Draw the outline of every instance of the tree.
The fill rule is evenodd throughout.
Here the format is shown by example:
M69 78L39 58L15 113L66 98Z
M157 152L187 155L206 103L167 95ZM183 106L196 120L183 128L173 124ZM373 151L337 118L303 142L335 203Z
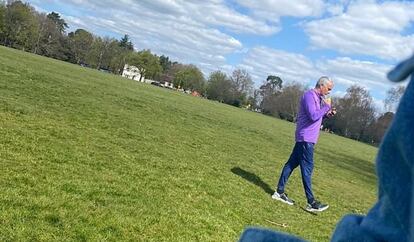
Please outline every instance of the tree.
M269 84L273 90L280 89L282 88L282 84L283 82L281 78L277 76L271 75L269 75L266 80L267 84Z
M253 83L251 76L246 70L239 69L235 69L237 70L234 70L230 79L232 83L232 95L234 99L233 105L236 106L246 105L247 103L247 98L252 95Z
M171 64L172 65L168 68L165 67L165 60L163 57L165 56L161 56L160 59L160 64L163 71L160 77L160 80L166 82L173 82L174 80L174 78L177 72L181 70L186 66L182 64L176 62Z
M48 20L45 14L38 14L37 18L39 25L39 30L37 36L35 44L33 51L34 54L37 54L44 55L43 51L39 50L43 47L43 42L46 42L42 39L44 39L44 34L47 23L48 25Z
M384 136L394 117L394 113L392 112L386 112L379 117L369 126L368 130L370 139L367 140L368 142L376 144L379 144Z
M275 99L281 92L283 82L281 78L277 76L269 75L264 83L259 87L261 98L261 104L260 106L263 114L270 114L273 112L270 110L274 109L274 105Z
M393 111L395 112L397 106L401 98L405 91L405 87L400 85L389 89L387 92L387 96L385 100L384 101L384 106L385 110L389 111Z
M61 18L61 17L58 13L54 12L52 12L48 14L47 17L54 25L56 29L59 33L63 35L68 27L68 25L65 21L65 20Z
M91 49L94 39L93 35L89 32L83 29L78 29L74 32L72 32L68 34L68 36L71 48L77 64L86 63L86 58L87 54Z
M131 41L129 36L126 33L124 36L119 42L118 46L113 46L112 51L112 57L111 59L109 68L113 73L118 74L122 74L123 69L127 61L128 56L134 51L134 47Z
M259 111L260 107L259 102L260 104L260 91L256 89L254 90L252 95L248 97L247 104L251 107L248 109L255 111Z
M233 100L232 95L232 83L225 73L224 73L220 71L216 71L211 73L208 79L206 93L208 98L214 100L216 100L220 102L229 103Z
M35 40L37 39L39 27L38 25L38 21L36 21L35 10L28 4L23 3L20 1L12 1L11 3L7 4L4 22L5 31L4 42L5 45L26 51L32 51L35 45Z
M140 72L141 76L139 82L143 79L153 78L160 74L162 69L159 63L159 58L156 56L152 54L150 50L142 50L144 51L135 52L131 53L127 59L128 64L132 65L136 67L137 67Z
M184 65L175 75L173 80L174 86L182 88L186 90L198 91L200 93L204 93L205 86L205 82L203 74L196 66L192 65Z
M371 123L375 120L375 109L373 105L372 98L369 93L366 89L357 85L353 85L347 89L345 97L338 99L336 108L338 112L332 119L333 129L334 132L347 137L358 140L366 140L366 136L368 133L368 128Z
M5 19L6 17L6 7L2 1L0 1L0 44L4 44L4 42L6 31Z
M130 54L134 52L128 48L125 48L119 45L114 45L117 43L115 42L114 42L110 50L111 50L111 58L109 68L114 74L122 74L124 67L127 62L127 59Z
M100 37L95 37L90 49L86 57L86 60L90 67L98 69L109 69L110 63L112 56L111 48L117 45L118 45L118 43L115 39L107 37L102 38Z
M132 42L130 40L129 35L125 34L123 38L120 40L119 45L122 48L129 51L133 51L134 49Z
M292 84L285 86L282 90L279 95L278 95L273 99L274 101L271 111L272 115L292 122L296 122L297 115L299 107L300 99L304 92L306 88L302 85L298 83L292 83Z
M39 25L39 29L37 38L33 53L42 55L62 60L69 60L71 55L70 50L70 46L66 37L64 33L67 26L66 22L62 19L59 14L53 12L47 15L43 14L38 14L37 17Z
M162 73L160 77L160 81L169 82L173 82L176 74L178 71L186 67L185 66L185 65L179 63L175 61L175 62L170 61L169 58L169 57L162 55L160 57L160 64L162 68Z
M160 64L162 68L162 72L164 73L168 72L168 70L172 67L173 63L170 61L168 56L161 55L159 58L160 60Z

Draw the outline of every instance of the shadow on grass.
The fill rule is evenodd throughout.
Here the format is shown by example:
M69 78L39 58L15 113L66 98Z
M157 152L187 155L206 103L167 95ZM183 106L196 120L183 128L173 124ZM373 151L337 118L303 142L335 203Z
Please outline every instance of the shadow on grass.
M262 181L260 177L259 177L253 173L246 171L238 167L235 167L231 169L231 172L239 176L256 185L263 189L265 193L270 194L268 195L273 195L274 191L268 184ZM308 213L313 215L317 215L317 213L309 211L308 211L304 208L298 205L294 205L298 208Z
M232 173L233 173L239 176L256 185L263 189L267 194L272 195L274 192L274 190L266 183L262 181L262 179L253 173L246 171L238 167L235 167L231 169Z
M302 210L312 215L316 216L319 215L315 212L309 211L304 208L299 206L301 210Z
M358 157L339 152L334 155L324 154L325 161L330 163L342 169L356 174L353 178L362 180L369 184L376 185L377 178L375 168L375 163L367 160L362 159Z

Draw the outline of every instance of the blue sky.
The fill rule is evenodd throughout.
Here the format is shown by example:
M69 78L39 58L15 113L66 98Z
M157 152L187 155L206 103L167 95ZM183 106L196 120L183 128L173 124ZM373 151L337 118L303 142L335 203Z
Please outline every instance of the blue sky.
M386 80L385 75L395 64L411 55L414 47L414 1L336 0L203 0L121 0L117 1L103 0L28 0L27 2L43 13L54 11L60 13L70 26L69 32L81 27L100 36L107 36L119 39L125 34L129 35L137 50L148 49L159 55L163 54L178 62L195 64L201 69L207 78L212 71L221 70L229 74L237 68L247 69L258 87L270 75L280 76L285 83L299 82L312 87L320 75L329 75L335 82L334 95L342 96L350 85L358 84L367 88L373 97L377 107L382 109L386 91L394 85Z

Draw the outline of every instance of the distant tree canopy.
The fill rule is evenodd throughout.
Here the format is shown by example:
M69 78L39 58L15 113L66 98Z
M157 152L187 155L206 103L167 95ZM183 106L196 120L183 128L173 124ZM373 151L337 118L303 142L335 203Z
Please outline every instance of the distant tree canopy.
M224 72L218 71L216 71L211 73L208 79L208 83L206 93L208 98L229 104L232 102L232 96L231 92L232 88L232 84L230 80Z
M305 88L302 84L296 83L292 83L283 87L283 88L279 94L274 97L274 103L273 108L271 111L273 115L292 122L296 122L296 119L299 108L300 99L304 92Z
M141 79L146 78L153 79L159 75L160 73L161 75L162 68L159 62L159 58L156 55L152 54L150 50L144 50L137 52L133 52L129 55L128 59L128 63L131 65L136 66L139 70L141 75Z
M38 39L39 33L39 22L37 18L37 14L34 9L28 4L23 3L20 1L13 1L6 5L6 10L4 16L4 27L5 31L3 41L2 39L4 45L15 48L20 49L24 51L32 51L35 47L35 40Z
M237 69L235 70L234 70L231 77L230 76L231 86L231 94L233 98L232 103L232 105L240 107L240 106L244 106L248 104L248 97L252 95L253 89L253 83L252 79L250 75L246 70L242 69Z
M241 69L237 69L233 71L232 76L227 76L224 72L218 71L212 72L209 77L207 83L206 95L210 99L217 100L224 103L239 107L250 105L253 101L251 97L254 93L253 87L253 83L252 79L250 75L246 70Z
M73 54L75 63L78 64L85 64L86 62L86 57L87 55L91 50L94 39L93 35L87 31L83 29L78 29L74 32L70 32L68 36L69 40L69 44Z
M7 9L5 5L4 6L0 0L0 42L4 44L4 40L7 32L6 29L6 20L5 22L6 17L6 13Z
M399 101L404 93L405 91L405 87L400 85L392 88L387 91L387 96L385 100L384 101L384 107L387 111L391 111L395 110L397 105L398 105Z
M55 12L52 12L47 15L47 19L51 21L51 22L54 26L55 29L61 34L65 33L66 29L68 28L68 24L66 23L64 19L61 18L59 14Z
M270 74L256 90L252 78L245 69L236 69L229 75L220 71L211 72L206 82L203 72L195 65L179 63L164 55L158 56L149 50L136 50L129 35L125 34L119 40L114 38L97 36L84 29L78 29L67 34L69 27L66 21L56 11L47 14L37 12L30 4L16 0L0 1L0 44L6 46L88 67L111 72L115 74L122 74L125 64L135 65L141 73L141 79L149 79L172 83L177 87L192 91L197 91L207 98L238 107L245 107L261 113L290 121L295 123L300 99L305 90L304 86L298 83L285 83L279 75ZM338 109L338 114L332 118L324 120L323 127L340 135L370 143L378 144L385 132L393 117L393 112L405 90L404 86L397 86L390 89L384 102L385 113L379 115L374 107L372 99L368 91L360 86L355 85L348 88L345 97L333 98L333 105Z
M192 65L181 65L175 74L173 81L174 86L180 88L187 90L192 90L197 91L201 93L204 93L205 85L205 81L203 73L196 66Z
M134 50L134 47L129 37L129 35L125 34L123 38L121 39L119 43L119 47L120 47L125 50L132 51Z
M42 14L38 15L39 23L39 31L38 36L33 53L67 61L71 61L73 58L73 54L70 50L70 46L68 40L64 34L66 29L68 26L58 13L53 12L47 15Z
M382 114L369 125L365 139L370 139L368 140L364 140L370 143L379 144L381 141L392 121L394 117L394 113L392 112L387 112Z
M282 85L283 81L280 77L272 75L269 75L264 83L260 86L259 90L261 97L261 102L260 106L263 113L276 115L275 111L274 110L274 104L275 106L277 96L281 93Z
M375 121L375 108L372 101L372 98L366 89L357 85L353 85L347 89L347 93L343 98L335 99L334 105L337 109L337 115L330 119L329 123L325 123L328 128L332 129L335 133L354 139L364 141L370 141L368 129L371 123Z
M268 86L273 90L280 89L282 88L282 84L283 82L281 78L277 76L271 75L269 75L266 80L266 85L270 85Z

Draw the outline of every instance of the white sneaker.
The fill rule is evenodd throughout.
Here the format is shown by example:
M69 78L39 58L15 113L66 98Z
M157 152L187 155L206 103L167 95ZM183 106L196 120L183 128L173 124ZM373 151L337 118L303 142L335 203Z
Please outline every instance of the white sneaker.
M272 195L272 199L278 200L289 205L294 205L294 201L288 198L287 194L285 193L279 194L277 191Z
M307 211L314 212L321 212L329 208L329 205L325 204L323 204L320 202L316 200L311 204L308 204L306 208Z

